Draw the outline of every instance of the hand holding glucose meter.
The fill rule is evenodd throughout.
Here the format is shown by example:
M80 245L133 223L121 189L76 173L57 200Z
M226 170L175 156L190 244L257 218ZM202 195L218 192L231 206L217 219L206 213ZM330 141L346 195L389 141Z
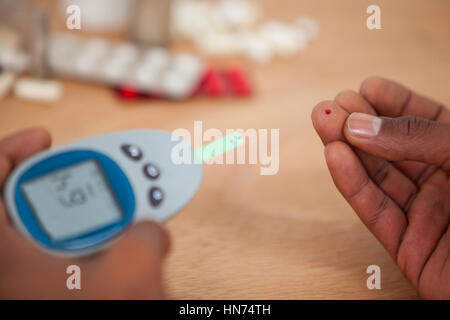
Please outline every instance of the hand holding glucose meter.
M189 164L174 164L171 159L172 148L178 143L185 143L191 148L185 140L173 141L169 132L150 130L133 130L92 137L41 153L29 159L16 168L8 179L4 192L4 196L8 212L17 229L44 250L58 255L77 256L88 254L104 247L133 223L146 219L162 222L172 216L191 200L199 187L202 179L202 165L193 161Z

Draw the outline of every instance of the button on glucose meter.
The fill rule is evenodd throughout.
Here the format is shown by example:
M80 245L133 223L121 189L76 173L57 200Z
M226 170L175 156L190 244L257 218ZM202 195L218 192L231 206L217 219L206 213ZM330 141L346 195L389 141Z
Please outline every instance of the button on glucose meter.
M134 145L128 144L126 144L121 147L121 148L124 153L129 157L134 160L140 160L142 157L142 152L140 148Z
M159 177L160 173L158 169L154 164L150 163L144 166L144 173L148 178L152 179L156 179Z
M152 205L156 207L157 206L160 204L163 199L163 193L161 189L157 187L153 187L150 191L150 201Z
M202 166L192 159L189 164L175 164L171 158L172 149L181 143L183 149L192 147L187 142L168 132L152 130L132 130L87 138L61 147L40 153L19 165L9 177L4 192L4 196L8 212L16 228L42 249L51 253L64 256L78 256L88 254L103 248L132 224L142 220L165 221L177 212L192 199L199 187L202 179ZM160 176L160 170L166 173ZM141 174L143 166L145 174Z

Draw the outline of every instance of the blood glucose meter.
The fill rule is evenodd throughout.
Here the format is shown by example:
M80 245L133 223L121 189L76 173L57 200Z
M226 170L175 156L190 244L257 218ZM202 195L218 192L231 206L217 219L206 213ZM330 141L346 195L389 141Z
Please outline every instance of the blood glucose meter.
M92 137L41 153L29 159L17 167L9 177L4 192L4 196L8 212L17 229L41 248L48 252L64 256L76 256L85 255L101 249L123 232L129 225L143 220L164 221L173 215L189 202L199 188L202 178L202 164L192 160L189 164L175 164L171 159L171 151L176 144L186 144L183 150L192 150L190 144L177 136L175 140L169 132L150 130L133 130Z

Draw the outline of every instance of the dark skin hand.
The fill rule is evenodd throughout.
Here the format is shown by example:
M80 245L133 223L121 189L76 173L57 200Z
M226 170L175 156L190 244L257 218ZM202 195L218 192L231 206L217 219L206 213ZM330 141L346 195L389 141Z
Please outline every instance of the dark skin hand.
M450 299L450 111L442 105L413 92L397 83L379 78L368 78L361 86L359 93L348 91L338 94L334 101L323 101L316 106L312 113L313 124L325 146L325 157L335 185L370 231L376 236L423 298L440 299Z
M383 79L373 78L364 82L359 93L346 91L338 95L334 101L326 101L317 105L312 114L314 125L325 145L325 156L335 184L366 225L380 241L423 298L450 298L450 159L450 112L439 104L413 93L398 84ZM161 227L152 223L140 224L131 229L116 243L99 254L80 259L63 259L45 254L20 235L10 223L4 207L4 202L0 201L0 298L162 298L161 263L168 249L168 237ZM30 129L0 141L0 188L14 166L35 153L49 147L50 138L47 132L41 129ZM72 264L80 266L82 274L82 290L67 290L65 269ZM385 117L372 119L358 113Z
M65 259L46 254L21 235L12 225L7 215L3 201L0 194L0 298L5 299L147 299L160 299L165 297L161 283L161 265L169 247L169 240L167 232L159 225L150 222L140 223L126 231L119 240L101 252L88 257ZM33 128L15 134L0 141L0 191L8 176L15 166L32 155L49 147L51 139L47 131L39 128ZM81 268L81 290L67 290L66 281L70 274L66 274L66 267L75 264Z

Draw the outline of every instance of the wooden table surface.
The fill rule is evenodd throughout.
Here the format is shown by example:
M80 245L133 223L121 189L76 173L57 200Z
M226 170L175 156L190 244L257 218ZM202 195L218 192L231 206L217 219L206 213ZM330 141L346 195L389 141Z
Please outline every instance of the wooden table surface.
M397 80L446 104L450 103L450 19L450 2L446 0L399 0L395 1L329 0L302 1L298 0L262 1L267 16L289 20L303 14L317 19L321 29L319 38L303 53L293 58L279 59L268 65L246 64L256 87L256 94L250 99L195 99L186 102L142 101L124 103L109 89L82 83L64 81L64 98L53 104L20 100L10 95L0 103L0 136L34 125L46 126L52 133L55 145L92 135L133 128L155 128L167 130L186 128L193 131L193 120L202 120L204 128L280 129L280 170L276 176L260 176L258 165L205 166L203 184L192 202L168 223L173 240L173 247L165 266L165 279L170 297L186 299L209 299L224 298L247 299L397 298L402 299L417 298L416 293L375 238L368 232L334 187L323 157L323 148L311 125L310 112L316 103L324 99L332 99L342 89L357 89L364 78L371 75L380 75ZM366 27L366 8L371 4L381 5L382 30L369 31ZM366 268L372 264L381 266L382 290L368 290L366 286Z

